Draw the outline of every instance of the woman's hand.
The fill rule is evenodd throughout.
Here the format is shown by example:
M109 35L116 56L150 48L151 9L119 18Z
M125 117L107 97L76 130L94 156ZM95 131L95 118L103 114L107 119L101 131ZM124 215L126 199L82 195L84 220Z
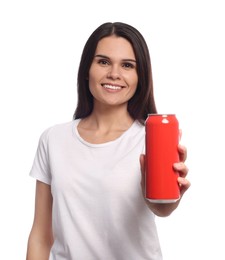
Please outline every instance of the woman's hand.
M188 168L185 163L187 156L187 150L185 146L179 144L178 147L179 158L179 162L178 163L174 163L173 167L176 172L178 172L179 176L177 180L179 184L180 188L180 199L186 191L187 191L191 184L186 178L186 177L188 173ZM156 215L161 216L167 216L171 214L177 207L179 204L180 200L174 203L167 203L163 204L157 203L152 203L146 200L147 203L149 207ZM140 159L140 163L142 176L141 181L141 185L144 197L145 197L145 173L146 169L145 164L145 155L141 153Z
M178 182L180 186L180 190L181 198L186 191L187 191L191 184L190 183L186 178L186 177L188 173L188 169L185 163L187 156L187 150L185 146L179 144L178 147L179 156L180 162L176 163L174 163L173 167L175 168L173 169L179 173Z

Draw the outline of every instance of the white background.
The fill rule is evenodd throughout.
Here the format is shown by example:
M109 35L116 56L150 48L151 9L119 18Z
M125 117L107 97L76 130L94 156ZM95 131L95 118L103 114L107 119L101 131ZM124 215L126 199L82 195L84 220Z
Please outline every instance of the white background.
M224 124L225 52L225 42L224 33L225 19L223 1L174 0L164 1L143 0L135 1L125 0L103 1L41 0L37 1L29 0L3 0L0 4L0 154L0 236L1 242L0 259L9 260L25 259L27 240L33 218L35 181L28 176L33 160L39 137L43 130L54 124L70 121L76 106L76 80L79 61L83 46L91 32L104 21L120 21L129 23L137 28L144 36L149 46L152 61L155 93L158 111L162 113L176 113L183 131L182 143L188 147L188 157L187 164L190 170L189 175L192 185L176 211L168 218L156 219L165 260L170 260L225 259L224 243L225 225L224 197L225 128Z

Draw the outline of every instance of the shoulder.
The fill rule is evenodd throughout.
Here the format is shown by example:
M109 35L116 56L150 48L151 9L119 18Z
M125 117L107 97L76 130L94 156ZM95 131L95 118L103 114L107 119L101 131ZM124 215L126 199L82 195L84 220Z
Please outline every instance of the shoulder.
M52 138L56 138L61 136L65 136L66 134L67 133L72 131L72 127L74 123L74 121L68 121L70 122L56 124L51 126L47 128L41 133L40 138L40 142L46 142L50 139Z

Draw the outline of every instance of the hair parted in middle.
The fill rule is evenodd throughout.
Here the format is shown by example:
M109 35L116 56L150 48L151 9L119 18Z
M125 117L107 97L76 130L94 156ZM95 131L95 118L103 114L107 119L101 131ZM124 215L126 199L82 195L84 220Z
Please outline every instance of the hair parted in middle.
M77 84L78 104L72 119L84 118L91 114L93 107L93 97L89 89L89 84L88 77L90 68L94 57L98 42L103 38L113 35L124 38L130 42L133 48L137 64L138 84L137 89L133 97L128 102L128 111L131 117L143 124L149 113L157 113L153 90L153 84L151 63L149 50L145 40L141 33L135 28L128 24L120 22L111 23L110 22L100 25L90 36L85 45L82 53L78 71Z

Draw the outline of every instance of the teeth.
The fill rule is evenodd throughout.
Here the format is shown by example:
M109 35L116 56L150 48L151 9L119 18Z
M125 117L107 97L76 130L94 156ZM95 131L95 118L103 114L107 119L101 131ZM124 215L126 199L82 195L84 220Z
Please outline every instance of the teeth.
M122 87L110 85L103 85L103 87L107 89L118 90L122 88Z

